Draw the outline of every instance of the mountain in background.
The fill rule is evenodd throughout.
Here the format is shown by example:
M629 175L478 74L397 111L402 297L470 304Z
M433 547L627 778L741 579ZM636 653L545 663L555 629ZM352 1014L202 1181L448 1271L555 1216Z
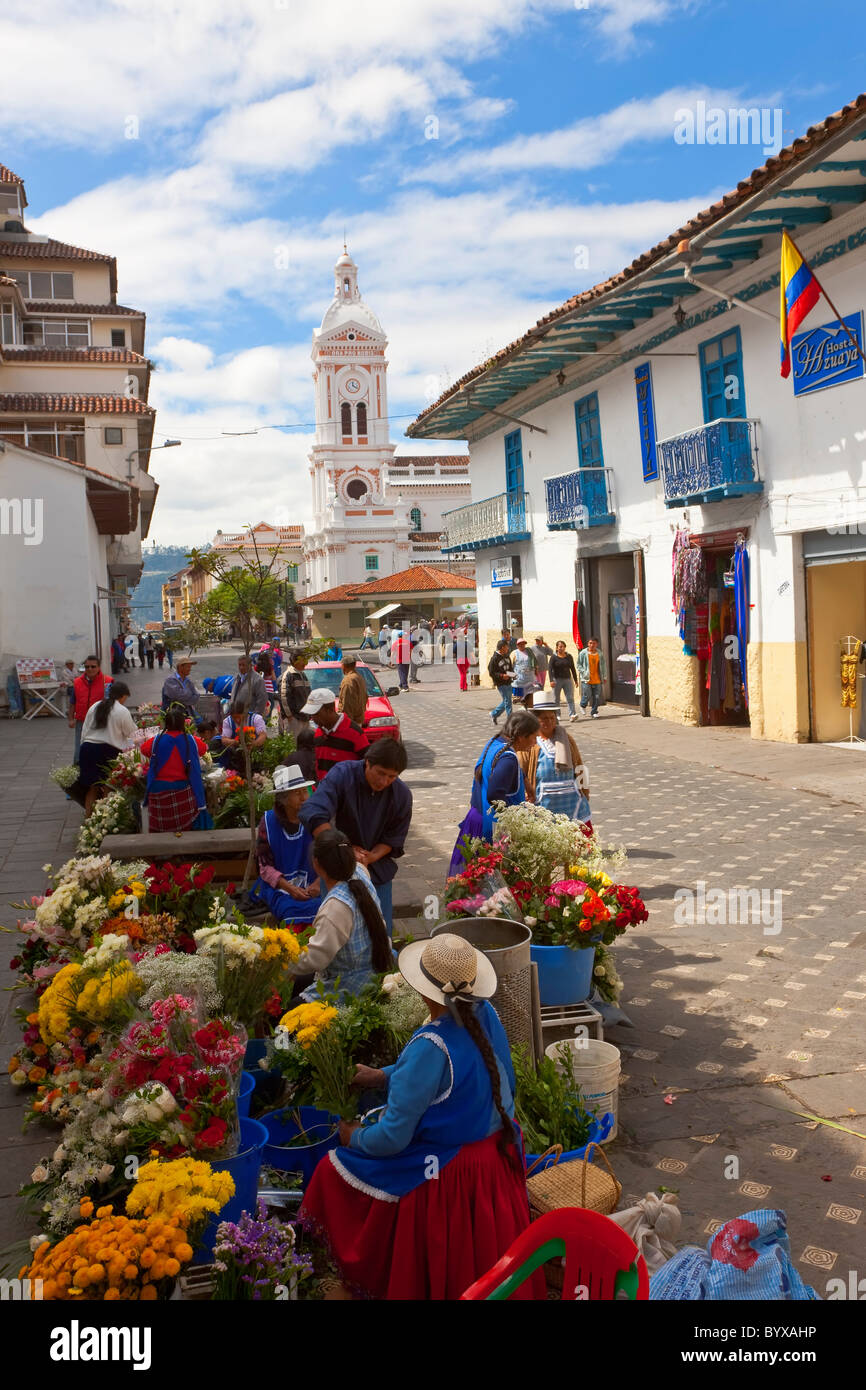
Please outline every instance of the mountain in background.
M183 568L187 562L188 547L152 545L145 544L142 548L142 557L144 566L141 580L131 595L131 619L134 628L143 627L149 621L162 621L162 585L173 575Z

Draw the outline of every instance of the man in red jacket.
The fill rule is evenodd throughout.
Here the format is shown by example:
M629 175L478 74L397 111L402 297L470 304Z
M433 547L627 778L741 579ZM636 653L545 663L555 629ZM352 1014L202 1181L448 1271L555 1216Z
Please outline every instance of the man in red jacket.
M70 695L70 709L68 719L69 727L75 729L74 754L73 762L78 764L83 723L89 709L104 698L111 683L101 672L98 656L91 655L86 658L84 665L84 674L76 678L72 685Z

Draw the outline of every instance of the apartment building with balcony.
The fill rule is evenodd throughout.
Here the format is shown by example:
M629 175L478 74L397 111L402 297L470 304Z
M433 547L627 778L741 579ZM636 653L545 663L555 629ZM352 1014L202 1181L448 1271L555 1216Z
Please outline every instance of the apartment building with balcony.
M28 230L25 222L27 201L23 179L0 164L0 443L17 461L15 477L4 484L14 489L12 498L29 498L37 484L63 475L64 484L49 488L42 498L46 535L56 535L74 514L63 511L73 478L86 501L86 526L79 521L79 542L87 553L87 584L71 584L69 572L57 564L57 546L44 541L39 554L49 586L39 586L49 611L37 609L36 591L21 588L16 597L38 650L23 652L20 627L0 629L0 664L5 667L22 655L82 658L95 648L106 662L111 636L129 618L128 595L142 571L141 542L148 532L158 489L148 470L156 411L148 403L150 364L144 352L145 314L117 302L117 264L112 255L72 246ZM45 467L44 459L67 467Z
M476 553L480 638L489 651L504 623L576 646L597 635L607 656L607 698L662 718L693 725L748 724L754 737L796 742L840 740L863 729L863 679L856 709L841 705L840 654L847 639L866 640L866 384L862 351L866 242L866 96L860 97L753 172L732 191L610 279L570 299L442 395L406 431L412 438L469 441L473 502L445 514L446 552ZM821 298L793 342L791 376L780 376L779 307L782 232L790 233L836 308Z

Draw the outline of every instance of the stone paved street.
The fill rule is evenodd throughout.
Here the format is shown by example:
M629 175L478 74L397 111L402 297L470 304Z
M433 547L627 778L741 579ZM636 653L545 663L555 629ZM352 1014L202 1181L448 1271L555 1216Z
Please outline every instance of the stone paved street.
M589 770L594 823L606 843L626 845L631 863L625 879L640 886L651 917L617 947L625 1010L634 1024L607 1031L624 1058L618 1138L607 1151L624 1186L623 1203L661 1185L678 1191L684 1219L683 1239L702 1244L720 1223L754 1206L779 1206L787 1210L793 1254L805 1278L823 1294L827 1278L861 1268L866 1197L866 1141L803 1117L805 1112L866 1135L866 1064L861 1060L866 979L866 865L863 804L864 754L836 749L701 740L711 731L678 729L607 706L598 721L572 726ZM465 812L472 765L489 732L490 692L476 690L460 695L453 670L434 670L396 703L411 760L406 779L416 797L413 829L397 880L396 912L404 931L423 932L423 898L440 890L459 820ZM15 925L9 902L43 888L42 864L60 862L72 852L81 812L46 778L50 767L67 759L71 737L61 721L0 724L0 923ZM702 883L709 889L754 888L781 893L781 930L767 935L762 925L674 925L674 892ZM21 1097L4 1082L0 1094L3 1156L0 1189L0 1243L30 1232L19 1216L15 1188L53 1141L43 1130L20 1134ZM135 700L155 694L160 673L134 672L130 678ZM234 667L234 653L203 656L195 678ZM16 1036L10 994L3 1003L4 1061ZM0 939L3 964L15 953L13 936Z

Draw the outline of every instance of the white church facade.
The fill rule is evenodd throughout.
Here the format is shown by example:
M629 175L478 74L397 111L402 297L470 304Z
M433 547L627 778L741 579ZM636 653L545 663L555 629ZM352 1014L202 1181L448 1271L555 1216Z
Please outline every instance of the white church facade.
M301 603L338 586L373 581L404 570L414 563L454 565L453 559L446 564L440 543L444 513L467 502L471 496L468 455L396 457L389 430L386 337L378 318L361 297L356 265L345 249L335 265L335 293L318 330L314 330L312 348L316 433L310 456L313 526L305 535Z

